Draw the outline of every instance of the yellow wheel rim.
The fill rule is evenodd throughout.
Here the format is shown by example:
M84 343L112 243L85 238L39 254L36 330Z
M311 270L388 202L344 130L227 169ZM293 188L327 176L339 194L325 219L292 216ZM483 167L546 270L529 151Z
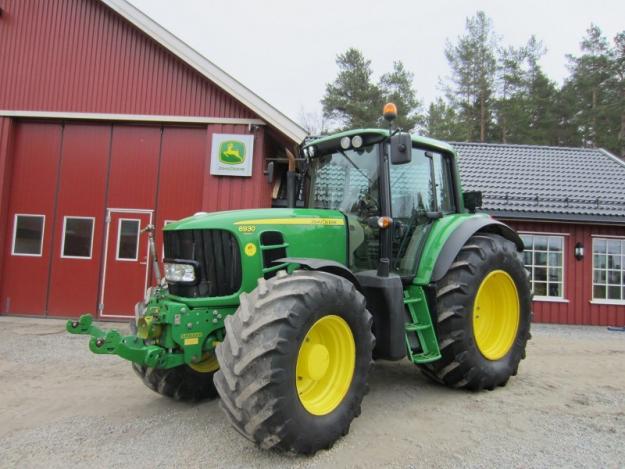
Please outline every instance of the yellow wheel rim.
M508 273L502 270L496 270L489 273L482 281L475 298L473 313L473 329L474 337L477 347L484 357L490 360L497 360L503 357L508 353L515 341L520 319L520 310L518 292L513 279Z
M326 415L333 411L342 401L349 389L354 372L356 357L356 349L352 332L346 321L337 315L327 315L315 322L306 335L300 347L297 360L296 371L296 385L299 398L304 408L313 415Z
M205 373L213 372L219 370L219 364L217 359L215 355L210 356L205 356L205 360L196 364L190 363L189 367L198 372Z

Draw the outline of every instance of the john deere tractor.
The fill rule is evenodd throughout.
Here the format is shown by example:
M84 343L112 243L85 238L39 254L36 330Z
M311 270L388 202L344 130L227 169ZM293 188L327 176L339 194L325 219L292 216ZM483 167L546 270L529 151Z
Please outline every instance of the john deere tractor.
M90 351L100 354L116 354L128 360L145 385L156 392L176 400L193 401L219 396L224 413L241 434L263 448L274 448L308 454L330 446L349 431L350 423L360 412L371 364L376 360L410 360L425 376L446 386L476 390L501 387L516 373L530 335L531 295L526 271L518 256L524 245L512 228L476 210L481 204L481 194L462 192L453 147L439 141L408 134L391 128L353 130L306 141L300 148L299 174L289 171L288 209L263 209L197 214L164 227L165 276L136 307L133 335L123 336L115 330L105 332L94 325L89 314L67 324L68 332L90 335ZM392 105L385 108L385 116L390 122L397 112ZM296 199L303 199L306 208L295 208Z

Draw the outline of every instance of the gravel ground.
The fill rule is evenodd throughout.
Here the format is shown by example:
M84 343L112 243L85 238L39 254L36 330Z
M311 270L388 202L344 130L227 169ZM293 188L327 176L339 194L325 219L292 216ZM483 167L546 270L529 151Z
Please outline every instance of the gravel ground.
M353 422L350 433L331 449L308 458L258 450L231 428L215 401L191 405L173 402L146 389L123 360L110 356L95 356L87 350L87 337L65 334L63 321L0 317L0 467L148 467L428 467L625 467L625 332L608 332L605 328L535 325L526 360L505 388L477 393L452 390L430 383L410 362L377 362L370 376L371 391L364 401L362 415Z

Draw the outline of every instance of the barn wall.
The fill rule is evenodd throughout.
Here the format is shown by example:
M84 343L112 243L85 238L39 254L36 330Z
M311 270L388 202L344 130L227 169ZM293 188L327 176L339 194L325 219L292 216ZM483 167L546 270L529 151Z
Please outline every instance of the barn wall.
M104 220L108 209L153 211L153 222L157 227L157 243L162 246L162 228L167 221L178 220L201 210L210 211L271 206L271 186L264 177L265 127L254 129L254 164L252 177L210 176L210 165L212 138L215 133L248 134L250 130L247 125L180 126L152 124L66 122L54 120L39 121L0 119L0 191L1 195L0 258L5 263L0 270L0 313L61 316L76 316L85 312L96 313L104 268L105 240L110 227ZM45 215L42 255L30 257L12 254L15 214ZM94 220L93 250L90 259L62 256L64 217L88 217ZM138 290L137 299L144 293Z
M10 186L10 177L12 164L12 160L10 156L13 133L13 124L12 119L0 117L0 272L2 272L4 257L4 249L1 249L4 245L6 234L6 230L1 227L7 227L8 221L8 205Z
M625 226L580 224L546 223L530 221L507 221L518 231L523 232L548 233L564 235L564 249L565 277L564 293L565 301L561 302L543 301L533 301L534 321L539 322L569 324L612 325L625 326L625 305L616 305L596 304L592 303L592 235L599 235L616 236L625 238ZM574 258L574 247L579 242L583 244L585 251L584 258L579 261Z
M256 117L252 112L97 0L0 0L3 13L0 22L0 109L13 110L134 114L179 115L242 118Z

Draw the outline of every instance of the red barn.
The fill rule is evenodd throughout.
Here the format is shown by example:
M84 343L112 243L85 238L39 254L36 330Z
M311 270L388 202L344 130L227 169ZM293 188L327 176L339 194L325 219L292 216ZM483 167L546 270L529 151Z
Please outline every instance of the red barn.
M76 316L87 311L108 318L131 315L134 302L143 295L148 275L146 238L139 231L150 222L159 227L195 212L271 206L272 189L263 175L268 159L284 156L286 148L298 143L306 136L302 128L124 0L0 0L0 313L57 316ZM213 146L233 138L246 144L249 177L211 175Z
M536 322L625 326L625 162L602 149L471 143L453 143L459 154L460 171L465 189L483 191L485 211L509 224L519 232L525 243L524 262L530 274L534 295L533 309Z

